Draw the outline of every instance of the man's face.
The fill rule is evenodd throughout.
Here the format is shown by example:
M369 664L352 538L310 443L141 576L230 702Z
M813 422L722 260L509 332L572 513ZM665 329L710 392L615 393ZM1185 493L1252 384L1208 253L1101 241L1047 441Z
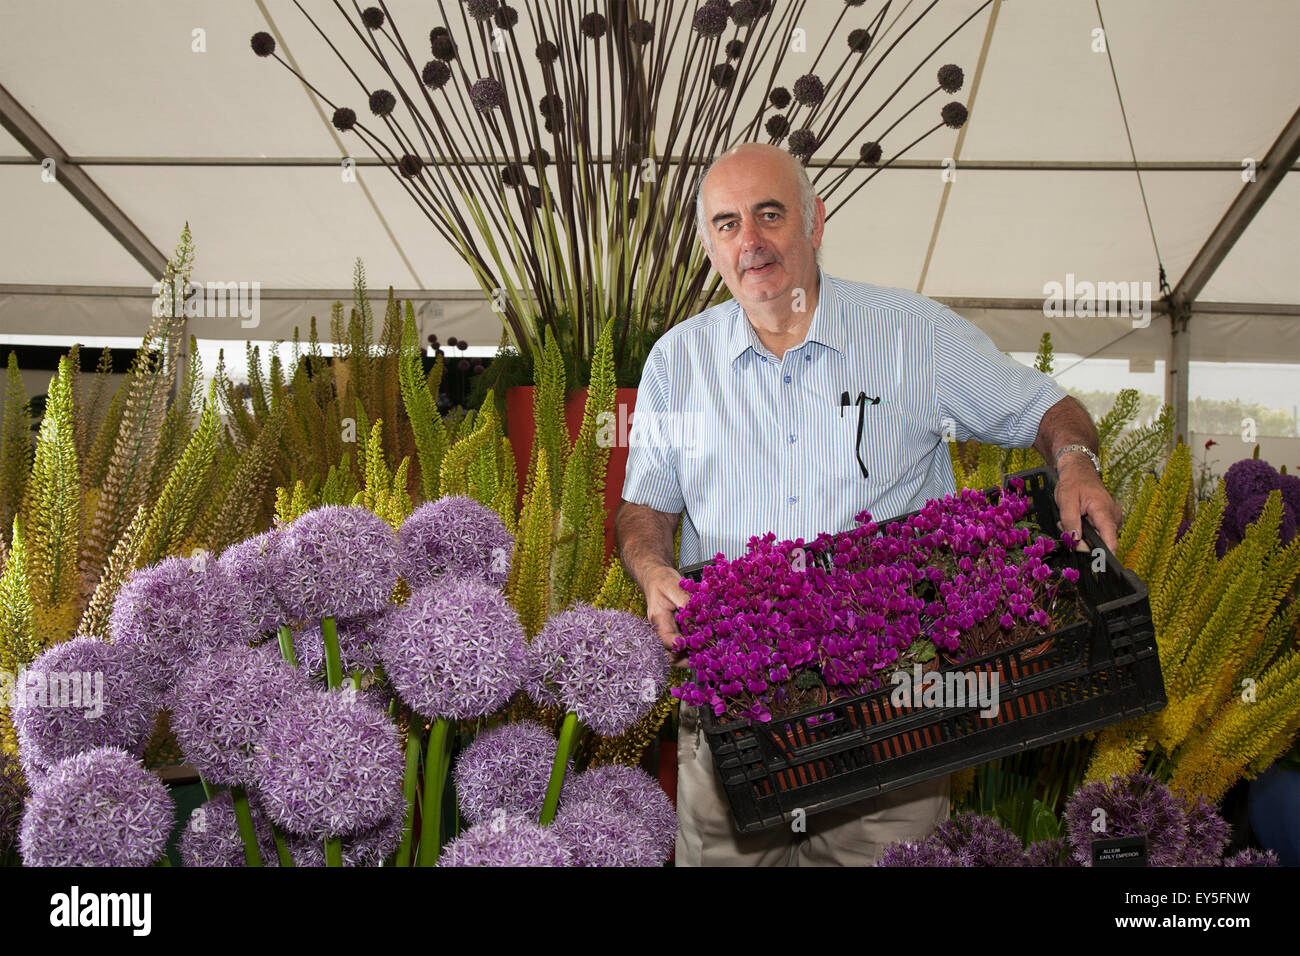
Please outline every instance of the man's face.
M816 251L820 244L824 225L824 204L817 198L812 235L806 237L799 205L799 186L796 175L784 157L759 154L728 155L712 168L703 191L705 226L713 247L708 257L736 299L745 307L790 297L797 288L815 289L817 276Z

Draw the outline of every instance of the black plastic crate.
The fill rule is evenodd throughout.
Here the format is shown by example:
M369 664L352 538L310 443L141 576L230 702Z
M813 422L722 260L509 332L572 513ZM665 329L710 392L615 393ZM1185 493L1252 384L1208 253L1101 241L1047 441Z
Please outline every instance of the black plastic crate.
M1162 708L1167 703L1145 584L1106 549L1094 529L1084 521L1084 541L1105 553L1104 571L1094 573L1092 552L1059 553L1052 563L1077 568L1083 619L1052 634L957 665L940 666L943 681L970 681L960 675L999 671L998 712L985 717L978 701L964 706L899 708L892 703L893 684L864 695L834 701L765 723L743 719L719 724L709 708L700 708L701 723L739 832L764 830L790 821L795 810L811 815L978 765L1001 756L1046 745ZM1047 534L1055 536L1059 515L1054 498L1054 472L1041 468L1018 473L1032 502L1029 514ZM705 563L682 568L682 575L698 581ZM1052 643L1046 651L1034 653L1049 637Z

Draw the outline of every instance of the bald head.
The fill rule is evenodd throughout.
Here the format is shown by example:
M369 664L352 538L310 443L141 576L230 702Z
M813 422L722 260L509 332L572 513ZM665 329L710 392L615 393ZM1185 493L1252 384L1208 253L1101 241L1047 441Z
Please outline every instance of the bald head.
M697 192L697 230L709 252L714 252L705 212L705 194L719 181L728 182L740 166L749 170L759 168L775 179L768 181L783 181L793 186L798 195L804 235L811 237L816 213L814 189L802 163L786 150L764 143L750 142L737 145L720 156L704 171ZM820 249L817 256L820 262Z

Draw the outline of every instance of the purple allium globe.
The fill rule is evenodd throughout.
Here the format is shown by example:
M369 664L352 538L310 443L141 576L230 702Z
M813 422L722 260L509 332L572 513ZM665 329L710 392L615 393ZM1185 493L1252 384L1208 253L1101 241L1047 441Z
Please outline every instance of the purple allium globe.
M1080 864L1074 859L1069 842L1063 836L1038 842L1031 845L1025 850L1025 865L1031 867L1076 867Z
M963 813L940 824L930 838L949 850L961 866L980 867L1025 866L1024 846L1016 835L1008 831L994 818L974 813Z
M336 634L338 642L341 668L346 672L358 670L374 671L380 662L377 646L381 638L383 614L361 618L341 619L336 621ZM299 665L309 673L323 676L326 668L324 643L321 626L319 622L308 627L294 636L294 649Z
M402 814L397 814L368 829L341 839L342 867L349 868L380 867L400 847L404 818ZM316 868L327 866L323 842L299 836L290 836L285 841L295 866Z
M941 117L944 125L956 129L961 128L965 123L968 117L967 108L961 103L954 101L945 105L941 110Z
M817 75L809 73L798 78L793 85L793 93L796 101L802 105L813 106L819 105L823 101L825 94L825 88L823 82Z
M173 824L173 803L163 783L127 751L107 746L79 753L54 765L28 798L20 839L21 854L25 866L150 866L162 856Z
M280 827L313 838L348 835L372 828L405 810L402 789L404 757L397 729L385 714L351 694L337 689L298 696L279 710L277 719L268 724L255 752L256 785L265 814Z
M865 142L860 149L860 159L865 164L873 166L879 162L882 156L883 151L881 145L876 142Z
M307 512L285 528L282 548L283 572L278 589L281 601L295 618L357 618L375 614L387 608L398 577L398 548L395 534L385 521L363 507L330 505Z
M243 840L239 830L231 790L222 790L211 799L193 810L180 837L179 848L182 865L189 867L243 867L247 865ZM250 811L258 844L259 857L263 866L278 866L279 862L272 827L256 803L255 797L249 794Z
M789 90L783 87L776 87L769 92L769 101L773 107L779 110L784 109L789 106L792 98Z
M384 616L378 650L389 680L405 702L426 718L470 719L484 716L503 706L521 685L527 664L525 636L517 613L498 589L476 577L449 577L412 593L406 604Z
M572 856L574 866L589 867L652 867L664 865L672 845L665 847L662 839L652 833L645 821L601 801L585 800L570 803L560 809L551 827Z
M556 738L548 728L530 720L504 724L481 732L457 759L454 774L459 810L472 825L488 821L494 812L502 811L510 815L521 815L536 819L541 813L558 744Z
M397 103L396 97L390 91L379 89L370 94L368 102L369 107L373 114L379 117L384 117L390 115L396 107Z
M668 665L655 629L647 620L618 609L599 609L579 603L549 618L529 646L531 673L540 677L559 704L600 735L615 736L634 726L652 708L667 688Z
M1280 475L1267 461L1251 458L1238 461L1229 467L1224 476L1226 491L1230 509L1234 508L1250 497L1260 494L1266 494L1277 487Z
M1273 867L1280 866L1279 858L1272 849L1263 851L1253 848L1248 848L1224 859L1223 866L1228 867Z
M1148 848L1148 866L1178 866L1188 829L1188 815L1182 804L1165 785L1147 775L1133 774L1128 777L1114 776L1106 781L1087 783L1079 787L1067 803L1063 813L1063 822L1077 862L1087 867L1092 865L1091 843L1096 840L1145 835ZM1105 829L1093 830L1094 823Z
M349 131L355 127L357 119L355 111L346 107L340 107L333 112L332 119L332 123L337 130L345 132Z
M466 496L447 496L419 506L404 522L398 532L402 576L412 590L424 588L446 573L479 575L495 587L502 588L506 583L516 542L495 511Z
M1248 527L1257 522L1267 505L1270 493L1258 493L1250 496L1241 501L1236 507L1233 514L1234 528L1237 538L1244 538ZM1281 506L1281 517L1278 529L1278 534L1283 545L1289 544L1296 534L1297 525L1296 516L1284 501Z
M256 746L269 724L275 721L281 708L300 697L316 693L305 672L283 661L275 644L268 643L253 647L238 646L211 651L199 658L181 674L171 698L171 727L188 762L210 783L228 785L252 783L255 773Z
M639 768L618 764L608 764L590 768L575 776L565 780L561 794L561 807L589 801L604 804L637 820L647 829L652 843L666 860L673 850L677 828L677 817L671 801L657 780Z
M250 43L251 49L260 57L265 57L274 53L276 47L276 43L272 35L264 31L255 33L251 38Z
M703 36L710 38L720 36L727 26L729 14L729 10L710 3L703 6L694 13L692 24L693 28Z
M54 646L43 652L28 668L17 684L10 712L24 759L31 765L44 770L77 753L105 746L116 746L139 757L150 734L160 703L141 659L133 648L108 644L95 637L80 637Z
M233 620L239 623L250 641L259 638L266 632L275 632L280 625L288 622L289 615L280 600L276 585L283 572L281 555L282 531L272 530L229 546L217 560L218 570L224 573L227 586L220 596L230 609Z
M951 94L960 90L964 82L964 74L961 68L954 64L947 64L940 68L937 75L937 80L941 89L945 92Z
M507 101L507 94L503 85L496 79L492 77L486 77L476 81L471 85L469 93L471 103L478 112L485 112L503 108Z
M1187 809L1188 830L1179 865L1190 867L1212 867L1220 865L1230 836L1230 828L1217 809L1204 795L1197 795L1195 802Z
M572 865L572 857L553 827L543 827L529 817L496 814L488 821L473 826L443 848L436 865L440 867L563 867Z
M1289 474L1279 474L1277 480L1277 489L1281 492L1284 503L1289 506L1295 517L1300 518L1300 476Z
M877 860L874 866L881 867L957 867L963 864L943 845L931 840L907 841L892 844L886 848Z
M765 124L765 128L768 134L775 139L779 139L783 137L788 133L790 125L786 117L779 115L773 115L766 120Z
M27 791L18 757L0 750L0 866L9 865L11 859L16 863L22 817Z
M429 61L424 67L421 74L422 82L432 89L441 89L452 78L452 72L447 63L441 60L434 59Z

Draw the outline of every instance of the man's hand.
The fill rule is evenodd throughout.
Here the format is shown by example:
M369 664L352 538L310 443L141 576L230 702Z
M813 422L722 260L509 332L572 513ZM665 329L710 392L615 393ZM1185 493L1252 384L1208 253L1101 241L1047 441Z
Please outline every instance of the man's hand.
M658 568L648 574L644 588L647 604L647 618L655 627L673 666L683 666L686 660L686 654L674 654L672 650L674 642L681 636L673 612L687 603L689 595L679 585L681 577L676 568L667 566Z
M1117 534L1122 520L1121 509L1108 492L1090 461L1081 455L1062 455L1055 494L1060 516L1059 528L1063 532L1073 532L1078 540L1077 550L1085 551L1089 550L1082 536L1081 518L1086 515L1097 530L1107 548L1114 554L1118 546Z

